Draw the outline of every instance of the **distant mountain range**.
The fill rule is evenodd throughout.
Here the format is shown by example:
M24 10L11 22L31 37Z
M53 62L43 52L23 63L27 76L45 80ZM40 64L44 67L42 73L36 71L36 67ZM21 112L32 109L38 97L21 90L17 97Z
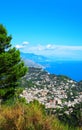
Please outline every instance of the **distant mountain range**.
M23 60L25 64L25 66L37 68L43 68L43 66L41 66L41 65L36 63L31 60L27 59L23 59Z
M44 68L45 66L44 62L45 63L49 61L50 61L50 59L44 56L38 55L36 55L32 53L24 53L22 52L20 53L23 60L24 60L25 64L26 65L30 67L37 67L38 69L38 67L42 68L40 67Z
M21 52L21 57L24 59L29 59L35 62L39 62L38 63L45 61L50 60L50 59L44 56L38 55L36 55L32 53L25 53Z

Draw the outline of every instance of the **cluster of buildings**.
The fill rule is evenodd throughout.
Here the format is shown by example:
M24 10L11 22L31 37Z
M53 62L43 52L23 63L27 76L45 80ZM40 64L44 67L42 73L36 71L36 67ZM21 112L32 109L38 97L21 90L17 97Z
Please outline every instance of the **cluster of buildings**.
M34 100L38 100L40 103L44 104L46 108L52 108L56 109L57 108L61 108L65 106L69 107L73 106L72 107L76 104L82 102L82 92L79 92L77 84L78 83L69 78L65 76L58 76L51 74L50 74L43 70L39 68L38 69L36 68L31 68L30 67L29 72L24 78L25 78L23 82L24 85L24 81L27 81L27 84L25 89L21 95L19 96L24 97L26 98L24 99L26 99L28 103ZM31 81L31 85L30 83Z

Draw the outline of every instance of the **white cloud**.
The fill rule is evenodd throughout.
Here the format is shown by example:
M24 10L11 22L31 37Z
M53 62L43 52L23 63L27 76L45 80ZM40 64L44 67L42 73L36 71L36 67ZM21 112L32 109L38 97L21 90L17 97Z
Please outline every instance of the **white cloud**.
M46 45L40 45L32 46L32 44L29 48L28 46L28 50L33 51L31 52L35 51L39 53L39 52L43 52L43 50L46 54L47 51L53 51L53 53L58 52L58 53L63 52L68 52L66 53L70 52L74 51L72 52L77 51L82 51L82 46L71 46L57 45L48 44Z
M17 49L21 49L25 47L22 45L17 45L15 46Z
M46 45L47 50L48 49L51 49L53 47L51 46L53 45L50 44Z
M34 47L39 51L42 51L46 48L44 46L40 45L36 46L38 47Z
M17 44L15 47L18 49L23 49L30 43L26 41L22 42L21 44Z
M58 46L57 45L58 49L65 50L70 50L75 51L80 50L78 51L82 50L82 46Z
M30 44L29 43L28 41L25 41L21 44L26 45Z
M26 52L29 53L34 53L40 55L48 56L61 59L81 59L82 61L82 46L71 46L67 45L69 46L63 45L56 45L52 44L42 45L41 44L37 45L33 45L29 44L31 45L27 47L28 46L21 44L23 45L16 45L17 48L26 53Z

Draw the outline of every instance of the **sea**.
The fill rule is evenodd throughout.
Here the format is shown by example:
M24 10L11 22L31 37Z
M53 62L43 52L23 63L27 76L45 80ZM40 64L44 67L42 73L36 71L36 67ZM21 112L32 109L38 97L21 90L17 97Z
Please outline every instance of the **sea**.
M80 81L82 80L82 61L58 61L54 62L46 62L45 66L45 70L50 73L53 74L59 75L63 75L67 76L75 81L79 82Z

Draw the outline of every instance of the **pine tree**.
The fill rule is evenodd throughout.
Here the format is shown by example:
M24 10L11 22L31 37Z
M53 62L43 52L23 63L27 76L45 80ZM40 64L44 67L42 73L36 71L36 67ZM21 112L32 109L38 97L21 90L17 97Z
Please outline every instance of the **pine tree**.
M1 23L0 25L0 98L5 99L5 100L9 98L14 96L16 89L17 88L19 79L26 74L27 70L27 67L24 66L24 62L21 59L19 49L18 51L15 47L13 48L12 48L10 43L12 38L11 35L9 37L6 29Z

